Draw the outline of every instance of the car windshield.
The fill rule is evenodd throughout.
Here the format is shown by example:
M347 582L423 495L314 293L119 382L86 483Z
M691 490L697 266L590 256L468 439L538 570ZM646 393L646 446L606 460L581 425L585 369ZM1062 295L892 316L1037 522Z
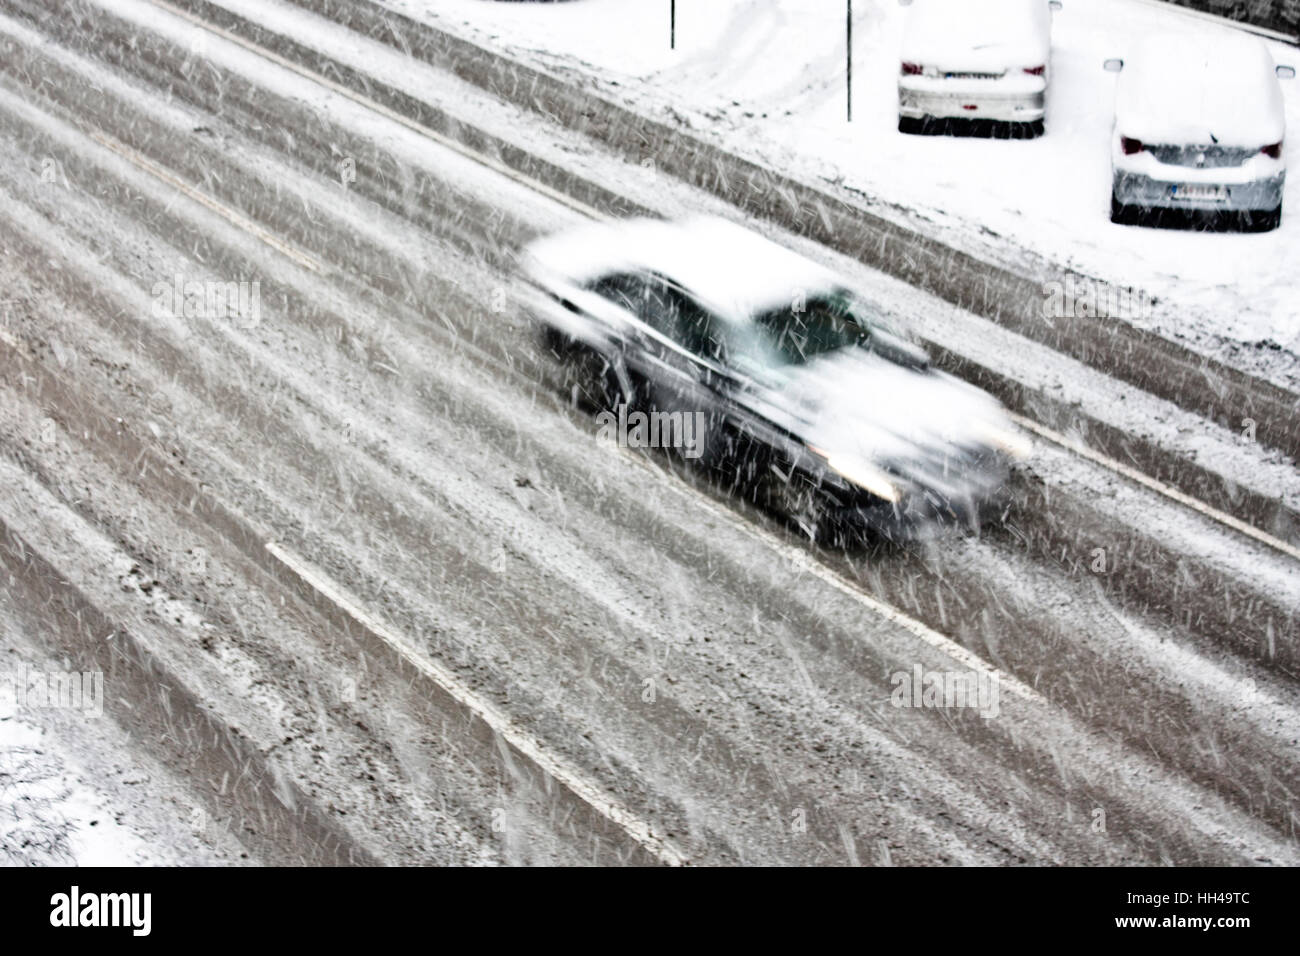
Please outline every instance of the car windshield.
M870 339L872 324L863 319L861 303L847 290L836 290L830 293L818 295L803 302L758 314L752 323L751 351L758 351L768 364L779 366L802 365L816 356L854 345L866 345Z

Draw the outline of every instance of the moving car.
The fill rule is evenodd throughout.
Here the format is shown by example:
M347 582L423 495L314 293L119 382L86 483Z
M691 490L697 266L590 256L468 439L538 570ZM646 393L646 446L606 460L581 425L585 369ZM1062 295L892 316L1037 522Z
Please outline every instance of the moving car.
M543 340L577 377L574 388L602 409L631 408L661 416L698 416L702 426L699 458L738 491L794 520L812 538L853 537L867 531L906 538L937 519L977 523L983 508L996 503L1012 457L1028 450L999 404L985 393L931 367L927 354L891 328L829 270L737 225L708 217L675 222L642 220L587 226L537 241L525 252L526 306L542 327Z
M936 120L986 120L1017 124L1036 134L1042 132L1050 73L1050 39L1052 10L1061 6L1053 0L912 0L904 29L899 80L899 130L920 133Z
M1285 177L1285 119L1279 77L1294 77L1293 67L1276 66L1263 40L1243 33L1225 30L1197 34L1183 33L1152 36L1142 43L1129 63L1116 59L1106 61L1106 69L1119 73L1111 151L1113 175L1111 219L1116 222L1133 222L1141 212L1168 210L1240 214L1252 228L1271 229L1280 224Z

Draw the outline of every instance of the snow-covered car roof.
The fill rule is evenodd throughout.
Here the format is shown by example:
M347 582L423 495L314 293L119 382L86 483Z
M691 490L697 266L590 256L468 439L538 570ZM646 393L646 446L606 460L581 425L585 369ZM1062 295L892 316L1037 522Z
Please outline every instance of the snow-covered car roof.
M949 70L1000 72L1009 68L1033 67L1047 64L1050 52L1051 12L1048 0L913 0L906 22L901 52L902 61Z
M625 271L656 272L690 291L723 316L743 320L759 310L790 302L799 291L807 295L843 287L831 271L735 223L711 217L697 217L676 221L637 219L579 227L532 243L525 255L525 266L537 276L556 275L580 285L609 274Z
M1147 37L1127 61L1117 83L1116 120L1120 134L1150 143L1178 145L1184 144L1259 147L1282 141L1285 130L1284 105L1271 54L1261 39L1234 31L1224 30L1211 32L1162 34Z

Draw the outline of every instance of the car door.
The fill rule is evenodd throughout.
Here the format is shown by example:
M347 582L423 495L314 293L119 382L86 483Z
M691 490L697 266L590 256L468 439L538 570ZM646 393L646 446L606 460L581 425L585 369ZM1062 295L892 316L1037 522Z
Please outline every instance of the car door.
M694 389L696 373L688 357L677 343L682 300L667 280L651 273L630 271L606 276L588 286L591 292L624 316L626 321L617 356L629 375L634 403L648 410L659 409L667 411L681 410L688 403L687 398Z
M774 460L785 461L803 448L771 416L780 411L770 405L768 388L755 379L754 363L761 361L745 338L745 330L696 303L681 312L681 346L699 368L694 378L699 393L692 401L706 410L707 454L712 465L724 467L742 486L754 483Z
M614 366L623 382L624 394L634 404L639 403L644 388L642 383L647 373L647 344L645 320L649 310L648 302L650 278L647 274L634 271L610 273L587 284L584 289L585 307L606 331L606 342L601 350L608 362Z
M635 391L635 402L649 412L689 418L690 435L719 434L727 417L727 390L734 382L725 367L725 342L720 321L685 290L661 275L637 272L609 276L590 286L593 292L633 317L621 355Z
M732 331L727 321L710 310L688 291L670 282L662 281L662 293L665 313L671 320L671 346L663 361L673 372L663 380L672 384L673 392L660 398L660 406L680 413L698 416L696 429L704 435L704 453L711 463L718 464L733 453L735 424L746 417L745 409L735 399L747 389L746 378L732 368L729 360L734 344Z
M584 296L584 308L605 327L611 345L622 351L634 342L645 307L647 291L646 277L634 272L621 272L610 274L588 284L585 289L588 295Z
M683 291L662 276L652 275L648 277L644 319L645 327L644 356L647 367L647 379L650 385L648 398L655 409L671 412L693 412L699 409L703 394L700 389L700 373L688 352L681 345L683 323L687 321L692 303Z

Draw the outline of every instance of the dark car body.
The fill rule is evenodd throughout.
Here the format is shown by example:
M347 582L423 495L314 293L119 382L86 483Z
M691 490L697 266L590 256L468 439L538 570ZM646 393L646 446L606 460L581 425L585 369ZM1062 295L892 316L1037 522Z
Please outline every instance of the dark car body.
M528 252L529 308L544 330L545 342L577 375L576 387L602 409L619 409L620 436L638 444L624 426L634 415L644 438L693 437L685 456L699 458L737 490L787 515L813 537L868 531L904 537L940 518L974 522L1005 482L1009 451L1022 445L1000 407L991 397L932 368L925 353L868 315L865 305L827 270L738 226L708 218L679 223L642 220L582 229L535 244ZM687 415L702 427L681 429Z

